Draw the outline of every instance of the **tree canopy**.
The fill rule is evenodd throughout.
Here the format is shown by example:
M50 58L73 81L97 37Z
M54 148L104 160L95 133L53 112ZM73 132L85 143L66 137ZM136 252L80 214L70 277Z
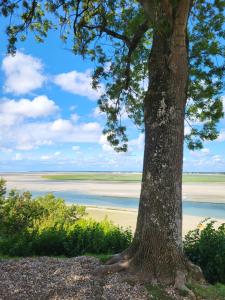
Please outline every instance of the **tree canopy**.
M140 130L144 130L144 122L143 103L151 75L147 66L152 46L153 32L166 33L170 26L166 18L147 18L142 5L144 1L112 0L101 1L97 0L82 0L18 1L1 1L0 7L1 15L8 18L8 26L6 30L8 37L8 52L14 55L18 40L25 41L28 31L32 32L38 42L43 42L48 34L49 30L58 30L61 39L70 45L73 52L91 60L95 62L95 68L93 74L93 87L97 88L101 81L105 83L105 92L98 101L101 111L105 112L108 117L104 131L108 140L117 151L127 151L127 142L126 127L123 123L122 115L126 112ZM225 30L224 26L225 16L224 12L225 6L225 0L195 0L190 11L188 30L189 68L189 79L187 92L186 121L191 128L185 136L189 149L203 148L203 141L216 139L218 135L217 124L223 114L221 95L224 85L225 57ZM160 1L149 1L150 8L160 14ZM176 6L179 1L174 0L172 5Z

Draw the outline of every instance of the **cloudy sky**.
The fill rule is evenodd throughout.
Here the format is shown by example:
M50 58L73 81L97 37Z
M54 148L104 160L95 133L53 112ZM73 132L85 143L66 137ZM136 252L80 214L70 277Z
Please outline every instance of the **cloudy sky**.
M0 79L1 83L0 98L0 171L42 171L46 170L57 171L83 171L87 170L108 171L141 171L142 166L144 136L124 115L124 122L128 125L129 139L129 152L120 154L115 153L108 144L102 133L105 120L104 115L100 114L97 105L97 100L104 88L103 84L98 91L92 90L90 84L90 75L93 68L93 64L73 55L66 45L59 41L57 33L52 33L44 44L37 44L31 36L23 43L18 43L18 51L15 57L6 56L6 37L0 44ZM191 152L185 148L184 161L184 171L225 171L225 119L220 122L219 128L221 133L217 141L205 143L205 148L200 151Z

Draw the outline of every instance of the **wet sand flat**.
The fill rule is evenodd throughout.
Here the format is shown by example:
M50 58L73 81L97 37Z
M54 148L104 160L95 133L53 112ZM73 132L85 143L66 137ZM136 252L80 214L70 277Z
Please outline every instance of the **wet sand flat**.
M16 188L20 190L25 190L46 192L53 191L57 192L64 191L76 192L93 195L117 197L123 197L138 198L140 191L140 183L134 182L110 182L88 181L50 181L41 177L47 173L1 173L0 177L4 177L7 181L7 189ZM216 203L225 203L225 183L185 183L183 186L183 198L192 201L198 201ZM137 209L125 209L119 208L113 209L102 207L87 207L88 214L95 219L100 220L106 216L116 224L125 227L131 227L132 231L135 230L137 215ZM183 236L190 230L195 228L204 218L204 217L183 214ZM225 215L223 219L217 219L217 226L225 221Z
M47 173L10 173L6 174L2 173L0 176L4 177L7 181L7 186L9 189L14 188L25 190L48 192L51 191L56 191L58 192L63 191L85 193L85 194L116 197L122 197L139 198L141 184L137 182L112 182L90 181L50 181L41 177ZM225 203L225 183L183 183L183 199L187 199L190 201L198 201L216 203Z

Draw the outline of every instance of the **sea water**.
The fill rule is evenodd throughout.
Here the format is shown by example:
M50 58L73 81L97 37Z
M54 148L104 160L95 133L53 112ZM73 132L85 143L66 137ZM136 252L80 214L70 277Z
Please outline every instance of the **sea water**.
M110 208L114 208L137 209L138 207L139 201L137 198L121 197L116 197L95 195L85 194L76 192L66 191L49 191L49 193L53 193L56 196L64 199L68 203L91 206L98 206ZM183 213L187 215L198 216L205 218L207 217L225 219L225 204L219 203L189 201L185 199L183 202ZM43 193L39 191L32 191L33 197L41 195L46 194L46 192Z

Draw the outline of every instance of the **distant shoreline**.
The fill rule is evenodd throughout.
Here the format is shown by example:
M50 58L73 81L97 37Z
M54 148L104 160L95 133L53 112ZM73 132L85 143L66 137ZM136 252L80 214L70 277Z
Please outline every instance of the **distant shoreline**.
M50 191L55 192L67 192L77 194L84 194L97 197L100 196L110 197L139 198L141 185L140 182L130 182L90 181L57 181L45 180L42 176L50 173L31 172L19 173L2 173L1 171L0 176L4 177L7 181L7 189L17 188L18 190L39 191L46 193ZM204 202L218 204L225 204L225 183L195 183L183 183L183 198L184 198L191 202ZM107 215L114 223L124 227L131 227L134 232L135 228L138 209L126 207L109 207L110 203L108 206L94 205L86 205L88 214L95 219L99 220L104 218ZM183 234L185 234L191 229L193 229L205 218L184 213L183 218ZM215 219L218 220L218 225L225 221L225 219Z
M78 170L76 171L62 171L46 170L48 171L42 170L44 171L0 171L0 176L4 176L4 174L27 174L25 173L33 174L31 173L38 174L54 173L61 174L66 174L66 173L70 174L77 173L113 173L117 174L121 173L128 174L142 174L142 172L140 171L87 171ZM225 172L215 172L211 171L206 172L196 171L191 171L189 172L183 172L183 174L192 174L196 175L200 174L209 175L214 175L218 174L225 175Z
M141 183L139 182L131 182L127 181L121 182L101 181L69 180L64 181L46 180L42 176L50 173L1 173L0 176L4 177L7 181L7 188L10 189L15 188L19 190L38 191L42 191L43 193L52 192L71 192L96 196L130 198L139 198ZM182 190L183 188L183 199L190 201L218 203L225 203L225 182L202 183L196 182L192 182L190 183L183 183Z

